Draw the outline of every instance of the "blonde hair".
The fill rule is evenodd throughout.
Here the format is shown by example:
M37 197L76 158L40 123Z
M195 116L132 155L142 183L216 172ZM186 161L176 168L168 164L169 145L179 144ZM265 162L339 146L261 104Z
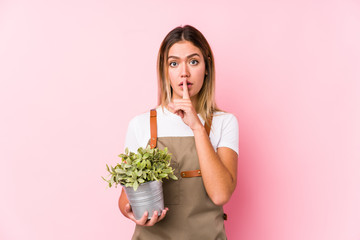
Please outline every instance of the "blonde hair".
M206 72L202 88L197 95L198 99L197 103L196 110L204 120L208 123L213 113L220 110L216 107L215 98L215 70L213 53L207 41L201 32L195 28L189 25L184 25L186 26L176 28L169 32L162 42L158 54L157 66L158 82L158 105L165 107L171 100L173 91L170 84L170 80L168 76L168 67L167 60L169 49L176 43L182 41L188 41L198 48L199 48L203 56L205 63L205 72Z

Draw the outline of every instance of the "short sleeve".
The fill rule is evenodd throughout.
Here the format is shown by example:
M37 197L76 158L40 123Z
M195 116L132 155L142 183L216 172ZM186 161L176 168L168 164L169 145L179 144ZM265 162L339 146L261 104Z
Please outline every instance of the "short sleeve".
M137 152L137 148L138 149L140 144L139 143L136 132L136 122L135 124L136 119L134 117L129 123L126 136L125 143L125 148L127 148L132 152Z
M224 120L222 125L221 128L221 134L219 143L217 147L226 147L230 148L236 152L238 155L239 151L238 147L239 141L238 121L235 116L231 114L229 114Z

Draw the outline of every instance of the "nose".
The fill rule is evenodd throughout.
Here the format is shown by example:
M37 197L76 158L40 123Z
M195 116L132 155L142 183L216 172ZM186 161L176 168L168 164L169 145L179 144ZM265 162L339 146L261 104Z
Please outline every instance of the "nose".
M182 63L181 71L180 76L181 74L181 78L186 78L190 77L190 73L188 67L186 63L184 63L183 65Z

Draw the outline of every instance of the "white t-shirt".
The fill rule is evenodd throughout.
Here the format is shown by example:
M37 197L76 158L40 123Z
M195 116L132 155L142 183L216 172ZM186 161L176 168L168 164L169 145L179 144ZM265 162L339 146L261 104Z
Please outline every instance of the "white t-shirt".
M233 114L222 112L216 112L213 117L210 135L210 140L215 151L221 147L227 147L233 150L238 154L238 144L239 140L238 135L238 123L236 118ZM190 127L183 122L180 116L172 113L164 107L157 107L157 137L177 137L194 136L193 132ZM136 152L139 147L145 148L150 138L150 111L148 111L135 117L130 121L127 132L125 144L129 151ZM198 115L201 121L204 125L204 121L198 113Z

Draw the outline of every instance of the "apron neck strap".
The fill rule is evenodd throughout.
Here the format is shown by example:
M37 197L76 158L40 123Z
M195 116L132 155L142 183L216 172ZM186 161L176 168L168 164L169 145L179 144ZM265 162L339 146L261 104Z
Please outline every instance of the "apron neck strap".
M157 114L156 109L151 109L150 112L150 133L151 131L150 146L151 148L155 148L157 144ZM209 137L210 135L210 131L212 122L212 118L214 116L211 116L210 120L209 118L209 123L208 125L205 121L205 129Z
M150 114L150 132L151 130L150 146L151 148L155 148L157 143L157 114L156 109L151 109Z
M205 126L204 126L208 136L210 137L210 132L212 121L213 116L212 114L209 120L209 124L208 125L205 121Z

